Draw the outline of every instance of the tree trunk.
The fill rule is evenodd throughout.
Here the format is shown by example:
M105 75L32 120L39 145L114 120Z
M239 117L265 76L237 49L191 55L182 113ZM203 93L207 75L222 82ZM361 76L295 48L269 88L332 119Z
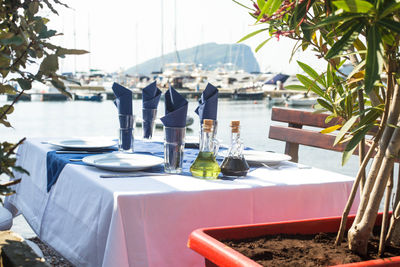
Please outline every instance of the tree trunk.
M386 185L394 164L394 155L397 156L400 148L400 128L396 128L394 131L389 144L385 152L385 156L380 167L375 183L371 192L370 199L368 202L365 212L361 219L358 223L354 223L348 233L349 245L349 249L361 255L367 255L367 249L368 241L372 231L383 195L384 194ZM396 125L400 127L400 124Z
M397 84L394 88L393 97L388 92L385 107L386 110L389 110L387 121L383 134L379 141L378 151L373 161L365 184L363 190L361 197L360 203L356 217L353 225L359 223L364 214L366 208L368 204L370 198L370 194L374 185L375 181L377 175L383 160L385 152L391 138L394 128L387 125L389 124L394 125L398 122L398 118L400 113L400 92L399 87Z

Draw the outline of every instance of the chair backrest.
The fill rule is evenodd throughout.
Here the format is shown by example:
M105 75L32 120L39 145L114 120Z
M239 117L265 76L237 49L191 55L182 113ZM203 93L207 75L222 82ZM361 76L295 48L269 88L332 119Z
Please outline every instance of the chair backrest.
M341 120L337 118L332 119L329 123L325 123L326 118L330 115L326 114L317 114L309 111L303 110L274 107L272 109L271 121L287 123L289 124L283 126L279 125L270 125L269 138L286 142L285 153L291 156L293 162L298 162L298 155L299 145L303 145L341 152L345 150L346 144L342 143L333 146L336 136L332 134L323 134L319 132L323 129L337 124ZM303 126L317 127L314 129L303 129Z

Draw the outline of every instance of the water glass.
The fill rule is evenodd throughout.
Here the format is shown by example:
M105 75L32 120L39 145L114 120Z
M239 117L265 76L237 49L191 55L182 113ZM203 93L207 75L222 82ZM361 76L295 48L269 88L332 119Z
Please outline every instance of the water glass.
M129 153L133 153L134 151L134 134L135 116L133 115L119 115L120 123L119 134L118 149L120 152Z
M164 166L165 172L170 173L182 173L182 168L184 153L185 137L186 127L164 127L165 132L164 153Z
M154 131L155 126L155 122L157 113L157 109L151 109L143 108L142 110L143 122L142 126L143 132L143 138L146 139L151 139Z

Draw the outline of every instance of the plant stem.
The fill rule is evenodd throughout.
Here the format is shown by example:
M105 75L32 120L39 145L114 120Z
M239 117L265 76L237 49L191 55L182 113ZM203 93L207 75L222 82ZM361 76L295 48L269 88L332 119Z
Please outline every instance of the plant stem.
M353 184L352 189L344 210L342 214L342 217L338 233L336 238L335 245L338 246L342 242L343 238L346 228L347 220L347 216L348 216L356 195L357 191L359 185L361 180L362 174L364 172L367 165L372 154L377 146L378 142L377 144L376 138L371 146L363 160L363 161L359 169L355 180Z
M9 157L19 145L23 143L26 139L25 137L23 138L16 144L10 149L6 155L6 157Z
M382 257L384 253L385 249L385 239L388 222L388 214L390 202L390 198L393 186L393 169L392 172L387 183L386 193L384 209L382 222L381 229L379 248L378 254Z
M25 90L23 88L22 90L13 101L9 106L0 116L0 120L4 119L5 116L11 108L20 98L23 94Z

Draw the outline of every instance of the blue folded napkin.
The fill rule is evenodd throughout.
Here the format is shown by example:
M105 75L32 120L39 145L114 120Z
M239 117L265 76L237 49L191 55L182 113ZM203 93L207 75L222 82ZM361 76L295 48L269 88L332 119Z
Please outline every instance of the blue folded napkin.
M145 138L149 138L152 134L152 121L156 119L155 117L156 113L154 111L155 108L156 110L161 96L161 90L157 88L156 84L156 80L154 82L144 88L142 92L142 110L143 126L142 124L143 130L143 137Z
M116 98L114 101L115 104L118 109L119 114L124 115L133 115L132 102L132 91L124 87L119 84L114 82L112 86L112 89Z
M181 95L172 87L170 86L168 90L165 94L165 116L160 119L165 127L186 127L186 121L188 106L188 101Z
M200 121L200 123L202 123L204 119L208 119L217 120L218 95L218 89L211 84L209 82L203 92L199 101L199 105L196 109L195 112L199 115Z
M118 110L119 115L120 127L123 128L133 128L133 120L127 119L129 118L122 115L133 115L132 100L132 91L124 87L119 84L114 82L112 86L112 89L116 98L114 102ZM125 130L121 132L121 145L123 149L128 150L131 146L132 135L132 131Z
M156 83L156 81L154 81L154 82L145 87L142 91L142 107L145 109L157 109L158 104L161 96L161 90L157 88Z

